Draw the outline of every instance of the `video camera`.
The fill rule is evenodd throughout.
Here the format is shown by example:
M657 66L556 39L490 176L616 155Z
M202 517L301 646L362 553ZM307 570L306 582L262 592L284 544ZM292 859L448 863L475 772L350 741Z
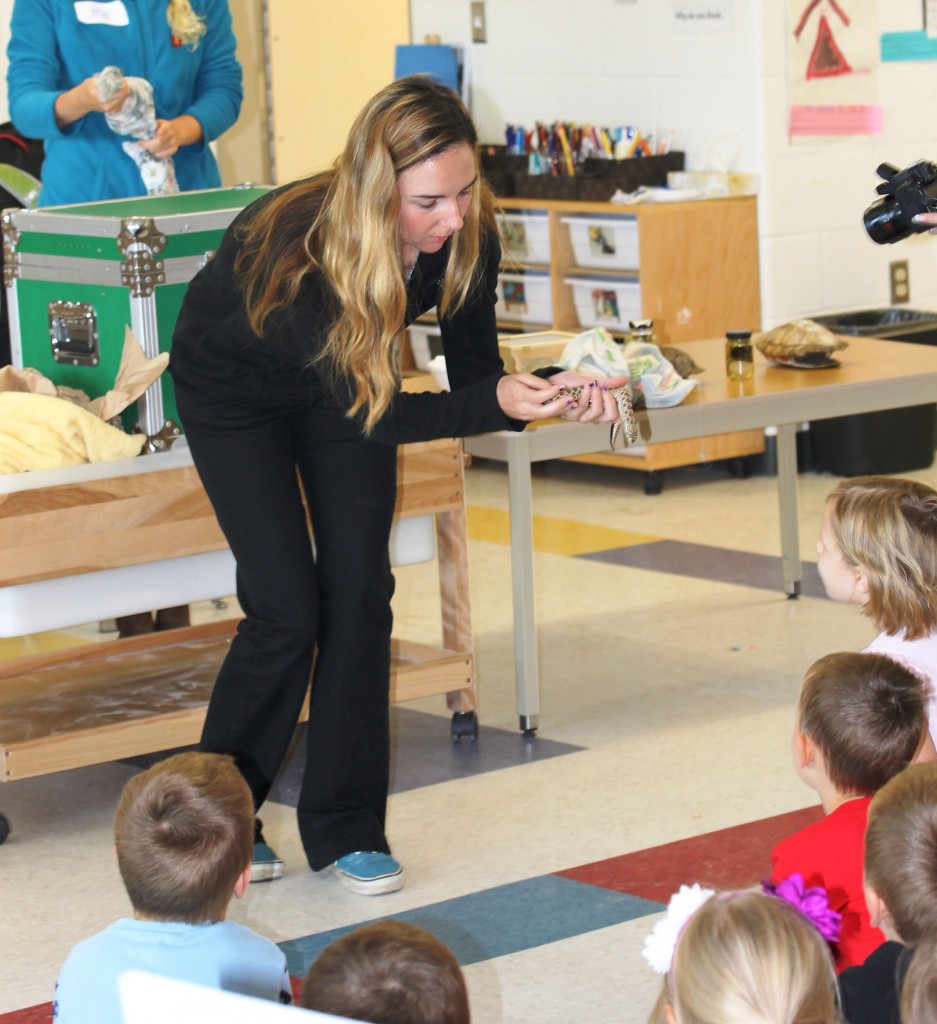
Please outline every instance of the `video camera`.
M913 224L913 218L920 213L937 211L937 164L921 159L902 170L889 163L883 163L877 169L877 175L885 180L875 189L881 197L875 201L863 212L863 223L869 237L878 244L893 243L901 240L914 233L922 233L930 229L928 225Z

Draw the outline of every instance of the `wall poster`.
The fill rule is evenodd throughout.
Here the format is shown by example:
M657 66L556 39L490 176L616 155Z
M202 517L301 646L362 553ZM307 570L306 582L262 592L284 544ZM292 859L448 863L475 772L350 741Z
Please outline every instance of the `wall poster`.
M843 135L879 135L882 129L882 109L877 103L876 73L879 61L879 38L877 28L877 0L788 0L790 30L788 44L790 93L791 101L789 131L790 136Z

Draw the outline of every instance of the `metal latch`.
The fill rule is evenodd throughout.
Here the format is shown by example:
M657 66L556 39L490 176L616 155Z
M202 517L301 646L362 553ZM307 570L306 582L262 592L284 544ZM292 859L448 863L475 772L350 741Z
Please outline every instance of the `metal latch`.
M52 352L55 362L73 365L98 366L99 361L98 334L95 309L91 304L67 301L55 301L48 304L49 331Z
M2 214L3 246L3 271L4 287L9 288L19 275L19 259L17 251L20 236L20 232L15 224L12 210L8 210Z
M167 239L151 218L133 217L122 220L117 240L118 248L126 259L120 266L122 284L129 288L131 296L135 298L148 297L152 295L156 285L165 284L166 280L164 263L157 258L165 246Z

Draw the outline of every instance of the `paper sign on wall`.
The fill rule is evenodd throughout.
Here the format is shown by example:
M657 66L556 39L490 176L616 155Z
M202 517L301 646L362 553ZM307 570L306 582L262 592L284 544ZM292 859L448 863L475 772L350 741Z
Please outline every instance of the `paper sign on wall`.
M719 32L731 31L734 26L734 0L713 0L709 2L702 0L674 0L672 7L674 30L683 32L692 31Z
M878 135L882 128L881 108L877 104L876 72L879 60L875 0L788 0L790 33L788 43L791 106L789 126L790 135Z

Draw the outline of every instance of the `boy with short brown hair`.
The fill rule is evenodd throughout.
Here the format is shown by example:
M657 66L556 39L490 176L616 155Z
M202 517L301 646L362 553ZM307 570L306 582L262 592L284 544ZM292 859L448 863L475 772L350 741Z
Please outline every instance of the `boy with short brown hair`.
M250 790L230 756L193 752L172 756L131 779L124 788L115 819L115 840L118 863L134 912L72 948L57 981L54 1011L57 1024L120 1024L122 1019L116 984L117 976L125 970L138 969L229 991L290 1003L291 992L284 954L275 944L240 925L224 920L229 902L247 892L253 843L254 811Z
M834 951L837 970L860 963L885 940L881 932L871 924L863 893L863 846L869 805L875 792L913 760L927 735L927 686L922 678L884 654L842 652L822 657L808 669L802 686L793 743L795 767L800 778L818 793L826 817L778 843L772 854L771 883L775 885L798 872L807 887L820 886L826 889L830 907L842 915L842 930Z
M300 1004L303 1008L376 1024L470 1024L469 1002L464 977L457 961L447 946L425 929L398 921L386 920L361 927L336 940L323 950L309 968L301 991Z
M936 979L932 943L937 937L937 764L912 764L884 785L871 802L865 841L865 895L872 923L881 929L887 940L860 965L843 972L840 978L843 1013L849 1024L899 1024L904 1018L898 1003L906 996L918 1005ZM909 979L909 992L904 992L906 971Z

